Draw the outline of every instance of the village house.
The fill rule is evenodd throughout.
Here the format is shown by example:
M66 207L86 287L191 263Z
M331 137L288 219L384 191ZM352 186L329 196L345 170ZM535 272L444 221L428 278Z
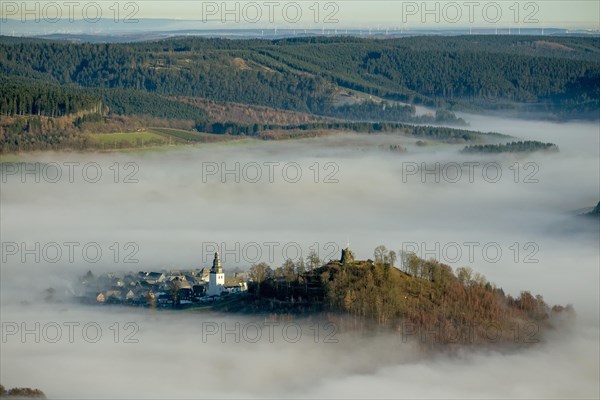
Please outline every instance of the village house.
M165 281L166 277L164 273L154 272L148 272L147 274L146 272L144 279L147 283L152 284L162 283Z

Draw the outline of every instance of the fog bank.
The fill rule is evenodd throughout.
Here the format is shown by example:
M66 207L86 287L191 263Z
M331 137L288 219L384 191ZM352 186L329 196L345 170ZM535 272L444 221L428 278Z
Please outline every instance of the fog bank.
M28 386L41 388L51 398L333 397L338 398L393 397L448 398L599 397L599 221L577 216L579 209L594 206L600 199L599 137L597 124L511 120L468 115L472 128L557 144L561 152L524 155L462 155L460 146L433 143L419 147L414 139L391 135L341 135L296 141L274 142L249 141L152 151L95 154L43 153L22 156L23 161L60 168L63 177L54 182L53 171L2 174L1 206L3 255L0 284L1 322L35 324L96 321L104 331L103 340L91 344L84 340L32 343L11 335L2 345L0 381L5 387ZM43 289L54 287L66 298L74 289L70 282L86 272L129 271L206 267L218 245L226 273L234 268L247 269L254 261L266 261L276 268L287 257L305 256L314 248L323 259L336 258L347 240L358 259L373 258L373 248L383 243L389 250L412 250L424 258L435 257L455 268L469 265L515 297L522 289L541 294L548 304L574 304L578 322L569 332L550 336L547 342L516 353L467 351L453 356L425 357L415 346L384 334L370 339L341 336L339 343L314 343L308 336L299 342L249 343L202 343L202 322L234 322L237 318L197 313L153 312L139 309L86 307L69 304L41 305ZM134 322L139 326L139 343L113 343L110 325ZM81 252L90 243L103 252L99 257ZM406 152L390 150L390 145L400 145ZM74 243L72 259L66 243Z

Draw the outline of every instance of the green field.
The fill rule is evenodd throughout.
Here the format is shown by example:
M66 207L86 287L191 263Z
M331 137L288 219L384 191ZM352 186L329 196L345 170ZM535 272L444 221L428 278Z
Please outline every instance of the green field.
M163 136L153 132L147 131L140 132L129 132L100 134L94 134L90 135L94 144L101 148L109 149L114 148L140 147L162 145L167 144L168 140Z
M92 147L105 150L126 149L163 146L166 145L189 144L214 143L223 143L239 138L228 135L218 135L177 129L165 128L150 128L147 130L136 132L118 132L120 133L93 134L89 135L92 143Z
M220 142L227 141L232 139L232 137L228 135L220 135L175 129L167 128L151 128L150 132L170 138L175 141L183 142L188 143L192 142L197 143L207 143Z

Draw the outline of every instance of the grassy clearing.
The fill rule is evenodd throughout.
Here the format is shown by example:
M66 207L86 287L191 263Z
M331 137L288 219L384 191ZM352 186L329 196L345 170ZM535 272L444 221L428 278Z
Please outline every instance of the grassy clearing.
M160 145L168 144L168 141L165 137L150 131L143 131L141 132L129 132L100 134L94 134L90 135L93 143L99 147L108 149L113 148L140 147Z
M181 144L219 143L228 141L235 138L228 135L219 135L167 128L150 128L146 130L138 132L127 132L100 134L91 134L92 146L101 149L109 150L139 148Z
M242 144L256 141L257 139L244 138L239 136L221 135L177 129L152 127L143 131L131 132L105 133L99 133L89 134L89 148L103 151L142 151L149 150L154 151L180 145L189 145L208 144L221 145Z
M166 137L178 142L189 143L211 143L227 141L235 138L229 135L220 135L190 131L167 128L152 128L148 131L164 137Z

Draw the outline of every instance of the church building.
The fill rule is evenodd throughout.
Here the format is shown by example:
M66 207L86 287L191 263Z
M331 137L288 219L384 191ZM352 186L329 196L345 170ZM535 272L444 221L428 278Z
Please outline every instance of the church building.
M215 254L212 267L210 271L209 277L209 281L208 290L206 294L209 296L218 296L224 291L225 287L224 288L225 280L224 275L220 258L218 253Z

